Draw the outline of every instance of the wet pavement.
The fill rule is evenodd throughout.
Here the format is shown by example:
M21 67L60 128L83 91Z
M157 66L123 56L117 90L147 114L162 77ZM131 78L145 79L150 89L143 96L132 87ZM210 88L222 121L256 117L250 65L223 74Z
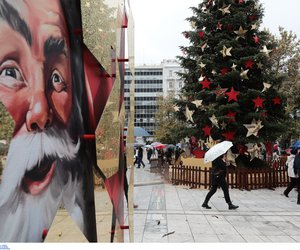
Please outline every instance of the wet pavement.
M157 169L152 169L148 163L145 168L135 168L134 202L139 207L135 209L134 218L134 242L156 243L195 242L210 242L214 243L221 242L279 242L290 243L300 242L300 205L296 205L297 192L293 189L288 198L282 195L284 188L277 188L274 190L264 189L248 191L243 191L235 189L230 189L230 195L234 204L240 207L236 210L228 210L228 206L225 202L222 190L218 190L209 203L212 209L208 210L201 207L208 190L202 189L191 189L185 186L174 186L164 179L168 176L168 172L162 173Z

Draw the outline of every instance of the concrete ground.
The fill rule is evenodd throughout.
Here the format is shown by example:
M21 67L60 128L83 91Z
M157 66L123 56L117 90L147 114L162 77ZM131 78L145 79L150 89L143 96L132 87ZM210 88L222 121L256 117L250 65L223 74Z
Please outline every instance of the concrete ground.
M230 195L234 204L240 207L236 210L229 210L220 188L214 195L209 203L212 209L208 210L201 207L208 190L202 189L190 189L184 186L174 186L164 180L168 173L164 175L156 169L152 169L145 159L146 168L135 168L134 177L135 181L134 194L134 203L139 206L134 211L134 242L143 243L173 243L194 242L201 243L205 242L216 243L220 242L243 243L249 242L253 243L270 242L296 243L300 241L300 205L296 204L297 191L292 190L288 198L282 195L284 188L277 188L273 190L264 189L249 191L243 191L235 189L230 189ZM85 238L74 224L65 210L59 210L47 237L45 242L86 242ZM109 227L111 220L109 197L105 197L106 202L101 204L108 209L96 209L97 215L97 226L99 242L109 242ZM124 242L129 242L129 230L124 230ZM96 190L96 198L102 196L103 201L103 195ZM128 219L126 208L124 218ZM98 211L108 211L107 214Z
M135 169L135 175L136 185L134 190L135 204L139 205L134 214L134 242L160 243L191 242L210 242L214 243L221 242L250 242L254 243L263 242L283 242L285 243L300 242L300 205L296 205L297 192L293 189L288 198L282 195L284 188L277 188L274 190L264 189L248 191L243 191L235 189L230 189L230 195L234 204L240 207L236 210L228 210L228 206L225 202L222 190L220 188L211 199L209 204L213 208L208 210L201 207L208 190L202 189L190 189L184 186L175 186L164 182L161 174L154 173L147 164L145 168Z

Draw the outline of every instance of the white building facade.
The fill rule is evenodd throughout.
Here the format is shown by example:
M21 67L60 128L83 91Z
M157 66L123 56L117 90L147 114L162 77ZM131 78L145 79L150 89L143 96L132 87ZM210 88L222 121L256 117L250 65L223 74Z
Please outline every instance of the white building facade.
M163 74L163 96L165 97L169 95L175 96L175 97L179 95L179 90L183 87L184 83L177 74L177 72L183 72L183 70L180 66L176 60L163 60L162 64Z
M157 125L154 118L158 108L158 100L161 96L165 97L169 95L175 96L178 95L180 90L183 86L183 82L176 73L183 70L175 60L165 60L159 65L144 65L135 67L134 83L135 85L135 104L134 127L141 127L148 131L150 134L154 136ZM125 104L126 114L129 110L130 106L129 90L131 79L128 69L125 70L125 84L124 88L125 92Z

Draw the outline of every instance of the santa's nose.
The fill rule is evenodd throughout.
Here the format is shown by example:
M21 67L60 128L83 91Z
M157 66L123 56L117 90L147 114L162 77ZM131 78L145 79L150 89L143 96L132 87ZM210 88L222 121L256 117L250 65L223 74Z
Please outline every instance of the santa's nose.
M31 100L29 109L26 116L26 122L27 130L31 132L37 131L41 131L49 127L52 123L53 115L52 111L49 107L49 105L44 93L40 92L33 96Z

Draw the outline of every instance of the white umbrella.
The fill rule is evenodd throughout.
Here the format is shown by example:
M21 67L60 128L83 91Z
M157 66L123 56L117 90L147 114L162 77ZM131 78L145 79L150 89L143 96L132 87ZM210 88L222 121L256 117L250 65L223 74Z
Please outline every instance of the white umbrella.
M220 156L226 153L233 145L231 141L224 141L217 144L212 147L205 153L204 160L205 163L210 162L214 160Z

